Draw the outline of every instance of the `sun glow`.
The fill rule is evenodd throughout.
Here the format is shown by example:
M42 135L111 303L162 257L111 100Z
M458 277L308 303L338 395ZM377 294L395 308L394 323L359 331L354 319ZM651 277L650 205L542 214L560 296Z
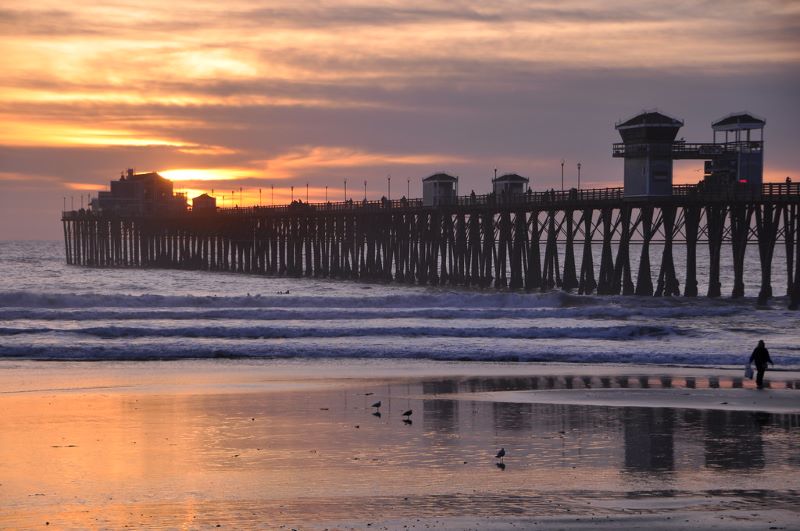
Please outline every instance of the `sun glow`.
M205 181L226 181L255 178L263 176L251 169L243 168L206 168L204 169L174 169L159 171L159 174L169 179L174 182L181 182L186 181L190 182Z

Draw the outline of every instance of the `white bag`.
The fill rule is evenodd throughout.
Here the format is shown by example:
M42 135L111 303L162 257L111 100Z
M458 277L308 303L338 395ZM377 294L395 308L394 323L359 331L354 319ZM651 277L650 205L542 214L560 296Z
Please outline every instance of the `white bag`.
M753 377L753 370L752 366L748 363L745 367L745 376L743 376L747 379L752 379Z

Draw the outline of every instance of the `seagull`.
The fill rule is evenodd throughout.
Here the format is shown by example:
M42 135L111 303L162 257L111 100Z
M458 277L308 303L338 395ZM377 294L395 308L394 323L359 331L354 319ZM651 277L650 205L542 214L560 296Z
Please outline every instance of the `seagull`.
M371 405L373 406L370 407L376 408L380 408L382 404L382 402L380 401L378 401Z
M504 448L502 448L497 452L496 457L496 458L501 460L501 462L506 454L506 452Z
M409 417L412 415L413 411L414 410L406 410L402 415L402 416Z

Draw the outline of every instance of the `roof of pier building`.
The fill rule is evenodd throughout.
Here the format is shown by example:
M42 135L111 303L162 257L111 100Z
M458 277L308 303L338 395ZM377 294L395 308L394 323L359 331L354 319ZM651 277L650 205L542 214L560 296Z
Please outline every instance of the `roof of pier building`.
M508 182L525 183L529 183L529 178L524 177L514 173L509 174L505 174L499 177L493 178L492 182Z
M672 143L677 135L678 130L684 125L683 121L656 110L646 110L628 119L617 123L615 127L621 136L624 143Z
M715 131L728 131L737 130L760 129L764 127L766 121L746 111L741 112L732 113L712 123L712 129Z
M440 181L447 181L456 182L457 178L446 173L440 172L423 179L423 182Z

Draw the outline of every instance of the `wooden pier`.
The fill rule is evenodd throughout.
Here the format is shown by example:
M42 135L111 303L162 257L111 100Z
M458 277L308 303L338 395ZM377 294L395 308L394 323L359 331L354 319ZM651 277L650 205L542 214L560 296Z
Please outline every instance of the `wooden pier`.
M539 192L507 196L469 196L431 207L418 200L352 202L221 209L146 216L126 216L82 210L62 213L67 264L101 267L153 267L236 272L267 275L389 281L412 284L487 287L532 291L558 288L582 294L660 296L698 296L698 245L708 245L708 263L700 269L708 272L708 297L722 296L720 264L730 264L734 273L730 296L743 297L745 266L761 268L759 303L772 297L772 265L775 246L785 245L785 275L790 308L800 307L800 183L764 184L760 193L735 189L711 192L696 186L673 186L673 196L641 199L623 198L623 188ZM677 278L674 251L679 245L685 248L685 278ZM759 265L745 263L745 251L749 244L758 246ZM640 252L638 271L631 271L631 253ZM651 245L657 245L661 256L651 256ZM599 263L595 263L594 246L599 246Z

